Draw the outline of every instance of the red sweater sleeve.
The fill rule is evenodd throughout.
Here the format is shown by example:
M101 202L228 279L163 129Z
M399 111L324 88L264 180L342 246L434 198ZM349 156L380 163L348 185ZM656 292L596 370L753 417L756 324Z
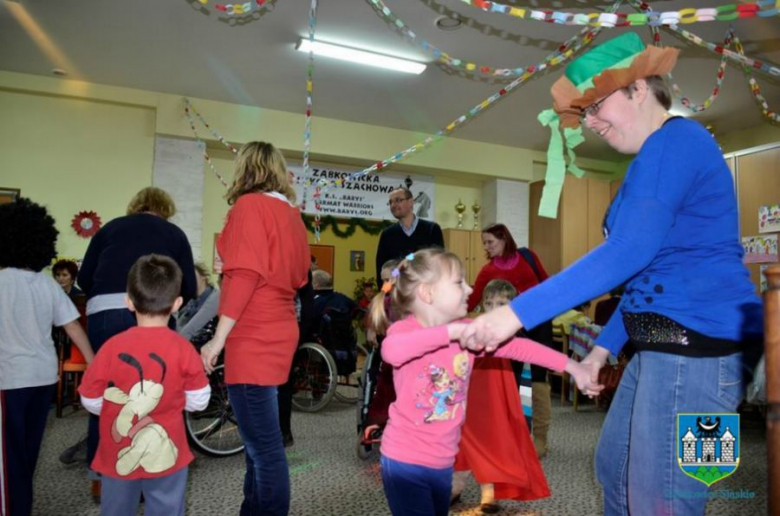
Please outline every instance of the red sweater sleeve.
M219 314L238 320L249 302L256 289L261 282L262 277L257 272L246 269L234 269L224 273L220 301Z

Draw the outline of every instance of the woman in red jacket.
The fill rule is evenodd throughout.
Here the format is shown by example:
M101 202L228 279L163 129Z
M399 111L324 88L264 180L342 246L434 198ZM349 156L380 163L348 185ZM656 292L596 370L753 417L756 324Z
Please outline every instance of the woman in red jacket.
M213 340L202 348L201 353L207 373L213 371L220 353L225 349L225 377L231 402L246 449L247 470L244 485L244 498L240 514L286 515L289 511L290 495L289 475L278 417L277 387L286 382L298 340L298 329L294 301L295 291L306 283L310 257L306 233L299 210L294 204L295 194L290 182L284 157L272 144L261 142L249 142L237 154L235 179L227 194L228 204L233 204L216 247L223 262L223 279L219 313L220 317Z

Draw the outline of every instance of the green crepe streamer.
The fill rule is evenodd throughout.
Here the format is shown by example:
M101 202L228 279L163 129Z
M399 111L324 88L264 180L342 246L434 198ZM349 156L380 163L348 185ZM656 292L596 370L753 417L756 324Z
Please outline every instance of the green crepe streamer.
M564 158L562 137L559 130L560 119L554 111L550 109L541 112L538 116L538 120L544 127L550 127L551 135L547 153L547 168L545 178L545 185L543 189L538 213L540 217L556 218L560 196L564 182L566 165Z
M584 138L582 134L582 129L581 125L574 129L570 128L564 128L564 138L567 149L567 153L569 157L569 161L568 170L579 179L584 175L584 171L575 164L576 156L573 149L584 141Z

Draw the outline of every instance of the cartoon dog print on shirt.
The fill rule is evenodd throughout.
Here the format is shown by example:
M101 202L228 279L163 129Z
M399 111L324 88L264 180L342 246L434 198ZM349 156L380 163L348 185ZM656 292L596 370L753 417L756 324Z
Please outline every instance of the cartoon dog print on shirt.
M159 383L149 379L144 380L144 371L139 361L134 357L126 353L121 353L118 358L138 371L140 379L127 393L109 383L109 388L104 391L104 400L124 406L112 425L111 434L114 442L119 443L124 439L130 438L130 444L119 451L116 464L116 472L122 476L127 476L140 467L146 472L157 473L164 471L175 465L178 455L178 450L165 429L148 415L157 407L164 392L163 382L167 367L162 358L154 353L149 353L149 358L158 363L162 369L162 376Z

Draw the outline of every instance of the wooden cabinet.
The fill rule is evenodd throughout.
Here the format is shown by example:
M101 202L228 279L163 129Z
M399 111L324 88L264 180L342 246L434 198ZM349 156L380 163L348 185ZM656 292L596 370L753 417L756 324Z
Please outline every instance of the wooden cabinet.
M780 146L776 146L738 154L733 158L728 160L733 171L736 167L736 177L739 207L740 225L740 233L742 237L762 235L767 236L773 233L758 233L758 211L760 206L780 203ZM759 291L760 277L760 264L747 264L757 292ZM734 168L734 159L737 164Z
M473 285L477 275L482 267L488 262L483 247L481 239L481 231L478 230L474 231L462 229L444 229L443 232L445 248L458 256L464 264L466 281L471 285Z
M550 276L559 272L603 242L602 223L607 209L619 186L619 181L610 182L596 179L566 176L558 211L558 217L554 219L539 217L538 212L544 182L537 182L530 185L529 247L536 252Z

